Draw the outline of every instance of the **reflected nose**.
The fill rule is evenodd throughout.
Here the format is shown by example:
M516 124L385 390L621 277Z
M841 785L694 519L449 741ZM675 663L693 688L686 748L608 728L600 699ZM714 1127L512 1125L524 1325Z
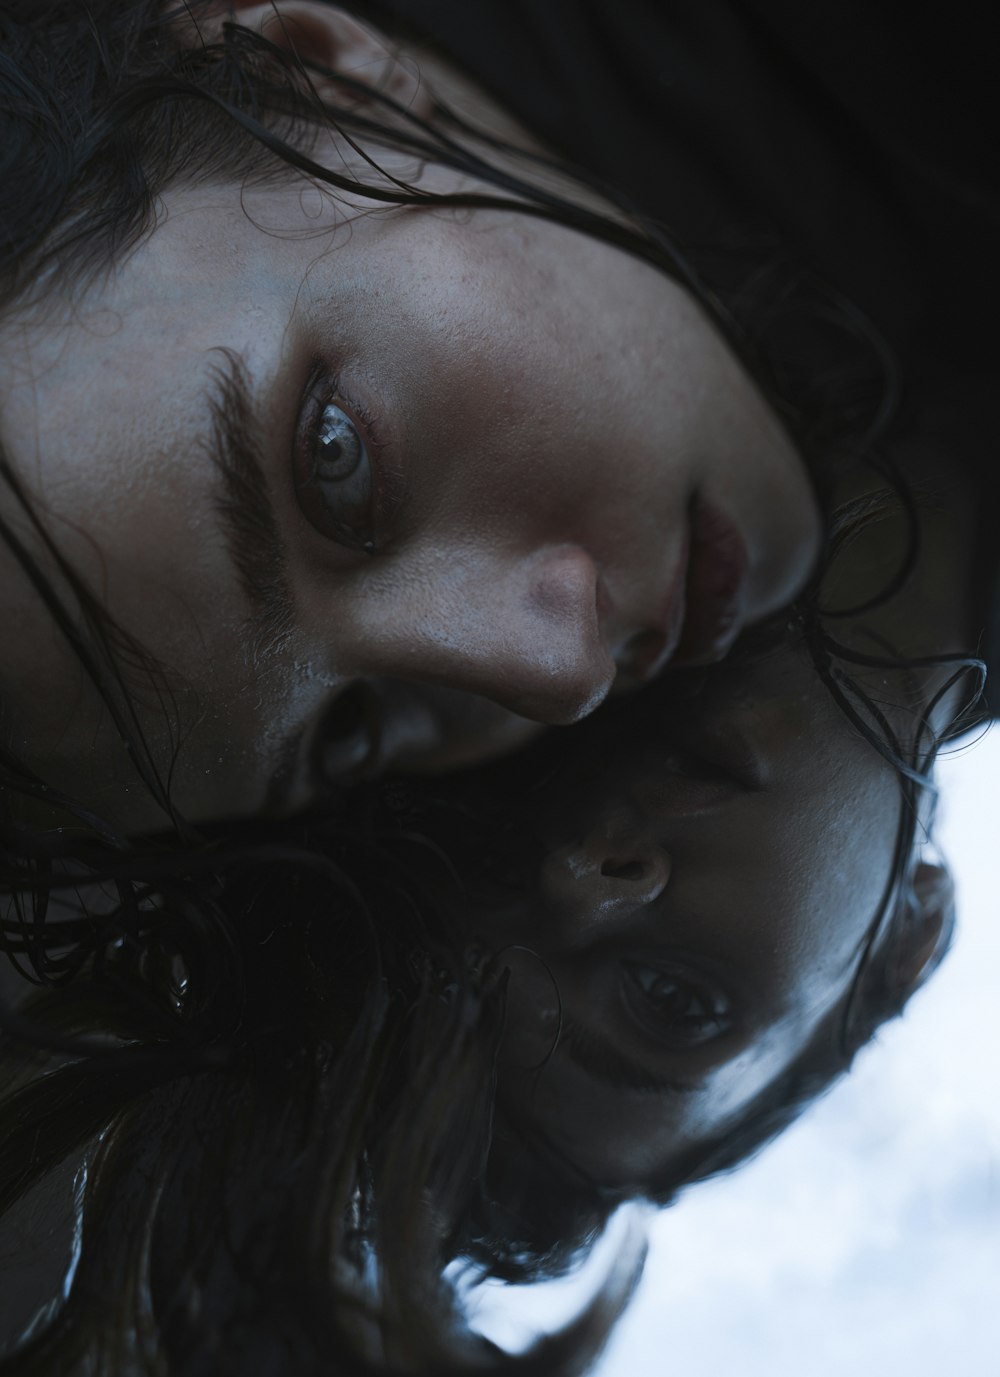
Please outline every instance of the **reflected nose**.
M666 889L671 875L671 857L636 818L620 814L611 826L601 822L584 835L550 853L541 867L541 891L548 911L561 928L561 937L570 946L582 943L633 919L637 912L656 901Z

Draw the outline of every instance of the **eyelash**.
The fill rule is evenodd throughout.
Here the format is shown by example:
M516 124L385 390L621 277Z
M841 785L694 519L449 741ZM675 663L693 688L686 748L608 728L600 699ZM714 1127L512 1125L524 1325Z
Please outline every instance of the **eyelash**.
M382 466L377 458L384 447L375 418L367 407L345 391L339 376L331 377L321 362L313 362L303 391L293 452L293 484L298 502L306 519L325 538L352 550L361 550L370 557L380 551L386 511ZM303 495L316 489L313 467L321 422L329 406L337 406L356 429L371 468L371 497L369 507L372 534L366 539L354 540L347 528L339 527L329 511L318 510L311 516Z

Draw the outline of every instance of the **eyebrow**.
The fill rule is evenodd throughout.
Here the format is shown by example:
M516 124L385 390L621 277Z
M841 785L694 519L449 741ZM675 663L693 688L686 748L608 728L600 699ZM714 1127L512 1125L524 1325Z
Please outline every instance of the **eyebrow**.
M560 1037L557 1046L564 1047L568 1058L593 1078L617 1090L625 1090L643 1094L672 1093L691 1094L703 1089L703 1085L660 1075L650 1070L644 1063L621 1052L604 1036L586 1027L564 1012L562 1016Z
M206 447L220 477L222 487L214 502L230 557L242 587L252 607L256 655L275 653L289 636L295 621L294 599L288 573L288 549L273 507L261 451L261 429L252 404L249 374L244 360L234 350L219 348L222 361L212 366L208 390L208 403L211 422L210 437Z

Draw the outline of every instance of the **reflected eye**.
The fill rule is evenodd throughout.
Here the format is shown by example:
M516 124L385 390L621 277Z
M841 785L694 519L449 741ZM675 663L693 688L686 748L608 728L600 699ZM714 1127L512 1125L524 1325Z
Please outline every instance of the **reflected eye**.
M320 533L342 545L372 553L375 549L374 515L375 499L375 480L373 464L358 426L345 409L336 402L328 401L316 416L313 408L295 462L295 487L298 500L305 516Z
M657 1039L679 1047L695 1047L722 1036L732 1028L733 1012L731 1000L721 989L701 982L695 982L687 975L665 968L658 968L627 962L624 995L630 1008L643 1027Z

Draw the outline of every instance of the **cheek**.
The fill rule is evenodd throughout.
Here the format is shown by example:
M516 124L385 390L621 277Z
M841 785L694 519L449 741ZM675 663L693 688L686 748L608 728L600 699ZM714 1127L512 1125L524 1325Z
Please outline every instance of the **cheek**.
M819 805L799 813L805 821L801 835L789 825L784 882L792 911L801 916L787 934L787 958L797 973L801 997L814 1002L827 999L831 989L839 989L854 967L861 944L877 912L891 874L901 806L898 786L891 770L874 759L874 752L855 753L826 775L830 785Z
M502 1109L513 1121L526 1121L576 1166L603 1185L640 1190L666 1173L677 1156L712 1138L768 1081L778 1063L775 1049L768 1055L756 1050L734 1060L711 1077L704 1089L691 1092L630 1093L592 1082L583 1072L555 1061L534 1073L502 1068L497 1095Z
M668 1157L687 1141L683 1114L677 1107L651 1097L628 1099L609 1088L597 1087L573 1069L552 1065L533 1073L503 1068L498 1081L498 1102L504 1114L515 1123L526 1123L572 1163L604 1186L640 1186L661 1168Z
M661 1090L640 1093L617 1088L595 1079L576 1065L558 1045L559 994L574 1017L594 1018L594 1008L581 1003L581 990L560 972L557 983L544 961L524 950L506 949L502 958L511 970L498 1091L501 1107L515 1121L526 1122L578 1167L605 1185L638 1187L664 1170L673 1156L711 1133L737 1102L743 1103L768 1076L775 1052L770 1044L745 1050L709 1076L704 1089L689 1093ZM532 936L522 931L519 939L528 945Z

